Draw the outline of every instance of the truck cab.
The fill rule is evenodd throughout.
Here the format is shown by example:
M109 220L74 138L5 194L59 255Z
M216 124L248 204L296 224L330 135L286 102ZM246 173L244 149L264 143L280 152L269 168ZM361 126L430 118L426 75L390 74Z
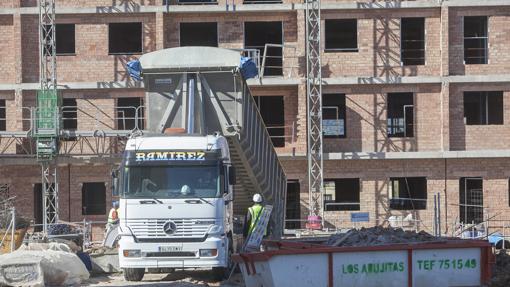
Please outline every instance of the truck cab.
M233 216L232 212L233 186L235 179L234 169L231 165L228 144L225 138L217 134L204 136L183 135L179 136L170 135L147 136L129 139L120 168L117 187L120 198L119 211L120 224L119 229L119 257L120 267L124 269L125 278L130 281L138 281L142 279L146 268L212 268L218 276L224 274L230 265L230 255L233 251Z

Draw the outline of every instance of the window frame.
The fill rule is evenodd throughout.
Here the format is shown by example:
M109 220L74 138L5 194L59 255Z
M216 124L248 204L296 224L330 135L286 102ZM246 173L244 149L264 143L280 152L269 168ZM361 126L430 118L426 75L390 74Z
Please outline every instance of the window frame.
M423 176L410 176L406 177L390 177L388 181L388 185L390 189L389 196L389 205L390 209L395 210L427 210L428 190L428 181L427 177ZM423 194L425 198L416 197L416 194L413 193L409 184L408 185L409 180L424 180L424 187L425 189ZM405 186L405 191L407 191L408 197L402 197L400 193L400 182L402 181L407 182ZM395 197L395 182L398 182L399 193L398 197ZM410 204L414 207L408 208L404 205ZM400 204L402 206L396 206Z
M393 92L391 93L387 93L386 108L386 112L387 136L390 138L414 138L416 133L415 129L416 125L415 100L415 93L411 92ZM412 104L402 104L402 110L403 116L402 114L403 124L403 134L399 132L393 132L394 128L395 124L390 124L390 97L398 97L405 95L410 95L412 102ZM412 108L412 123L408 124L407 117L406 108ZM411 129L412 134L408 136L408 126L411 126L412 130ZM391 117L392 122L396 119L400 119L396 117ZM393 108L391 111L393 112Z
M284 77L284 50L283 46L285 45L285 39L284 20L277 21L279 20L273 21L274 20L268 21L257 21L243 21L243 49L254 49L259 50L260 64L260 68L261 76ZM282 46L281 51L281 57L280 59L281 63L281 67L275 67L267 66L267 58L264 69L262 69L264 51L265 51L265 43L264 46L251 45L247 45L246 28L247 23L276 23L279 22L280 24L281 37L280 41ZM271 60L271 57L276 58L280 56L272 56L267 53L268 58ZM274 73L267 73L273 70L277 70L275 71L281 70L281 73L272 72ZM268 50L272 49L270 47Z
M466 65L482 65L489 64L489 16L463 16L463 64ZM466 40L480 40L484 40L484 59L483 63L468 63L466 60ZM477 37L466 37L466 18L483 18L481 17L485 18L485 32L486 36L485 37L481 36Z
M144 23L145 22L142 21L138 22L111 22L107 23L108 25L108 55L114 55L112 56L121 55L139 55L144 53ZM141 28L140 33L140 51L138 52L111 52L110 38L111 30L111 25L114 24L114 25L119 24L133 24L136 23L140 24Z
M215 22L179 22L179 47L190 47L188 46L182 46L182 39L181 35L182 31L182 25L185 24L210 24L214 23L216 28L216 46L204 46L207 47L219 47L220 38L219 35L218 30L219 32L219 25L217 21Z
M426 65L426 35L427 37L426 30L426 18L424 17L402 17L400 23L400 60L401 66L422 66ZM417 64L406 64L404 61L403 53L404 55L403 42L404 42L403 38L403 20L409 20L412 19L422 19L423 21L423 30L422 35L423 33L423 39L421 42L423 42L422 57L423 63ZM419 40L407 40L406 42L414 41L415 42L420 42Z
M346 101L347 103L347 98L346 94L342 93L330 93L332 94L326 93L328 94L322 94L322 100L321 98L322 104L322 122L323 128L324 126L324 108L340 108L337 110L339 110L336 121L337 120L341 120L340 116L342 113L342 104L343 106L343 134L335 135L325 135L324 133L324 127L323 129L323 138L346 138L347 136L347 108ZM325 97L336 97L342 97L342 102L341 104L336 106L334 105L326 105L324 104L325 100Z
M324 48L324 52L339 53L337 52L344 53L355 53L359 52L359 30L358 19L356 18L348 18L340 19L334 18L324 19L324 38L323 42ZM331 21L330 23L334 21L355 21L355 24L356 30L354 33L356 37L356 43L355 48L328 48L327 33L328 29L327 28L327 22L328 22Z
M105 182L101 182L97 181L99 182L83 182L82 185L82 206L82 215L88 215L92 216L99 215L105 215L107 211L107 203L106 205L107 199L107 183ZM98 204L95 205L99 205L98 211L97 212L94 208L93 212L87 211L87 208L91 202L88 202L88 197L86 197L87 192L86 187L88 184L92 185L96 184L101 185L101 183L104 188L104 210L99 210L102 206Z
M4 99L0 99L0 131L6 131L7 129L7 101ZM3 118L2 116L3 114Z
M335 199L330 202L326 198L327 194L324 194L324 205L323 207L325 212L334 211L357 211L361 210L361 201L362 183L361 178L328 178L324 179L324 183L329 182L334 182L335 188L334 193ZM346 181L348 180L357 181L357 192L358 202L350 201L337 200L337 186L342 180ZM328 205L332 206L332 209L328 209ZM326 189L326 184L324 184L324 189ZM326 193L326 191L323 192Z
M463 91L463 121L465 125L472 126L486 126L493 125L500 126L505 124L504 91ZM479 98L479 112L480 110L479 121L476 123L472 123L472 120L468 121L466 114L466 104L471 102L466 100L467 97L472 96L476 96L477 93ZM490 117L491 113L489 113L490 108L490 104L489 97L496 97L500 98L502 105L495 105L501 109L497 111L501 113L501 123L494 123L492 118ZM485 103L485 107L481 106Z

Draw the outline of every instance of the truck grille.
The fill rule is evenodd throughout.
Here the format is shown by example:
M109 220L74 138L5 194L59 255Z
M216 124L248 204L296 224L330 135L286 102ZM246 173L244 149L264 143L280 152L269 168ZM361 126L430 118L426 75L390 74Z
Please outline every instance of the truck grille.
M212 221L205 219L130 219L126 221L127 225L132 231L136 237L145 238L204 238L211 224L203 224L202 221ZM174 233L170 235L166 234L163 228L164 224L169 220L174 222L176 228Z
M146 254L146 257L196 257L196 253L194 252L184 252L180 251L182 252L150 252Z

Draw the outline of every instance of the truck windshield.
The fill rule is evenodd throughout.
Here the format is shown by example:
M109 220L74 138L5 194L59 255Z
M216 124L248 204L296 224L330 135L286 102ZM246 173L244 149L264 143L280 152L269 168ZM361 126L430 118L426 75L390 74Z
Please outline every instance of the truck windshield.
M123 198L215 198L220 197L221 193L219 175L217 166L137 166L133 167L124 167L122 178L123 183L122 194Z

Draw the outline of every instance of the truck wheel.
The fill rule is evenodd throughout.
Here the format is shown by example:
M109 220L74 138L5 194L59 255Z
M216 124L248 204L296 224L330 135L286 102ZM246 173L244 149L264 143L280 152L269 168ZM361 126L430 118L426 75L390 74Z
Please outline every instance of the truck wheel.
M145 270L144 268L124 268L124 276L125 280L130 281L140 281L142 280L144 276Z
M229 269L225 267L213 267L212 270L214 279L218 281L219 281L225 280L228 275Z
M216 280L221 281L225 279L230 275L231 270L233 267L232 254L233 256L233 247L231 239L229 237L230 246L229 244L228 257L227 261L228 259L227 267L213 267L212 269L213 275Z

